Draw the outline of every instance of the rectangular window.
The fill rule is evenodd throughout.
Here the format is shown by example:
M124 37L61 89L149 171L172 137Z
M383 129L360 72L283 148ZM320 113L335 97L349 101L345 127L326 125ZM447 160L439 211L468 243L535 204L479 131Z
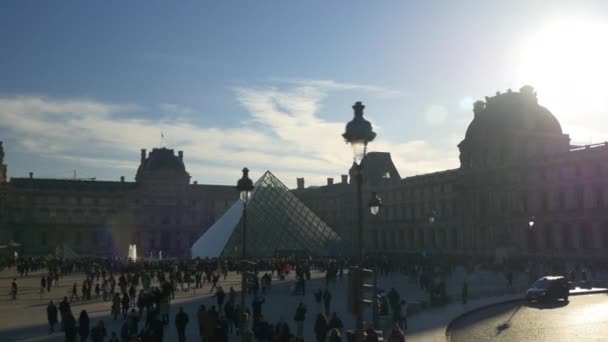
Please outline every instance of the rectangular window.
M565 210L566 208L566 195L564 190L560 190L558 196L558 206L560 210Z
M522 212L528 212L528 198L527 193L523 192L521 195L521 204Z
M582 186L578 186L576 189L576 205L578 209L583 209L584 207L584 189Z
M41 235L41 244L42 246L46 246L47 244L47 234L46 232L42 232Z

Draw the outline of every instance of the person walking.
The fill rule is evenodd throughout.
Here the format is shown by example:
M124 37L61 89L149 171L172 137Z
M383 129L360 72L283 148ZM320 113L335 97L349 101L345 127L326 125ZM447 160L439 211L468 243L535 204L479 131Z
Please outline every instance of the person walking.
M42 299L42 297L46 289L46 278L43 276L42 275L40 282L40 299Z
M332 316L329 323L329 328L332 329L336 329L340 332L339 336L343 335L342 334L343 327L343 323L342 321L339 317L335 311L332 315Z
M62 320L64 325L65 337L65 342L76 342L77 331L76 328L76 322L71 312L68 312L64 317Z
M72 289L71 293L70 302L72 302L76 297L76 301L79 301L79 299L77 291L77 283L74 283Z
M302 339L303 339L303 326L305 319L306 312L307 310L305 306L301 301L296 309L296 312L294 318L294 319L296 326L296 336Z
M325 342L329 328L329 324L326 317L323 313L319 313L317 316L314 327L315 335L317 342Z
M11 300L15 300L17 299L18 287L16 280L16 278L14 278L11 284L10 296Z
M49 333L55 332L54 331L54 326L57 322L58 309L55 305L51 299L47 307L47 320L49 324Z
M262 296L258 296L252 301L252 305L251 305L253 313L253 325L255 326L261 317L262 315L262 305L264 304L265 300L266 299Z
M401 300L400 306L399 309L399 320L398 322L400 327L403 331L407 331L407 311L408 305L406 300Z
M328 289L326 288L323 294L323 298L325 313L326 316L329 316L330 312L331 302L332 296Z
M120 296L117 292L113 297L111 309L111 312L114 320L117 320L118 316L120 312L120 307L121 303Z
M79 317L78 333L80 337L80 342L86 342L87 339L89 335L90 330L89 329L89 318L87 313L86 310L82 310Z
M59 308L59 312L61 319L61 327L62 331L65 330L65 318L69 313L71 316L71 308L66 295L61 303L60 301Z
M104 342L105 337L107 336L107 332L103 321L101 320L99 321L98 321L96 326L91 330L91 334L92 342Z
M122 307L122 311L121 311L123 318L123 320L126 320L130 304L130 300L129 295L125 292L124 291L121 301Z
M178 334L178 341L180 342L184 342L186 341L185 332L189 319L187 314L183 311L183 307L179 307L179 311L176 315L175 319L175 323Z
M204 341L204 322L206 318L206 310L205 306L201 304L198 309L197 312L197 320L199 331L199 335L201 339L201 341Z
M222 287L220 285L217 290L215 295L217 302L218 308L218 312L221 314L223 311L223 307L226 294L225 293Z
M468 296L468 285L466 281L465 281L462 288L462 294L461 292L462 298L462 303L466 305L467 304Z
M316 308L318 312L321 312L322 303L323 299L323 290L321 290L320 288L313 292L313 293L316 305Z

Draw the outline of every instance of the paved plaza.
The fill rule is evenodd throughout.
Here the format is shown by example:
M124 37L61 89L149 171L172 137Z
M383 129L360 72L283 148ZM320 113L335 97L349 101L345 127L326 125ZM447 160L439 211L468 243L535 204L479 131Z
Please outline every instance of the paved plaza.
M70 290L74 282L80 284L84 278L83 274L75 274L61 278L58 286L53 287L51 292L40 297L39 288L40 272L31 274L27 277L17 279L20 289L17 301L9 301L8 294L11 280L15 275L14 270L5 270L0 275L0 292L4 294L0 304L0 319L3 323L0 332L0 341L61 341L64 335L58 331L49 335L46 320L46 305L51 299L58 303ZM304 329L306 341L312 340L315 317L319 310L314 300L312 291L325 286L324 273L313 271L311 281L307 282L307 293L303 296L290 294L290 289L294 283L293 274L284 281L273 280L273 288L266 296L266 302L263 306L263 315L270 323L275 323L282 319L289 323L293 332L295 328L292 320L297 305L301 300L308 308ZM501 295L508 293L503 273L479 272L468 274L458 268L447 280L449 295L459 301L462 283L466 277L472 301L476 298ZM187 330L188 341L199 341L196 311L200 304L215 305L215 300L209 292L210 288L206 286L195 293L177 291L176 299L171 302L171 323L165 328L165 336L167 341L177 340L176 330L173 323L174 317L179 307L183 306L190 318ZM120 319L115 321L109 316L111 303L99 300L72 302L72 311L77 319L81 310L87 310L91 319L91 327L100 319L104 321L109 334L113 331L119 333L123 321ZM393 274L388 276L380 275L378 279L379 288L387 291L394 286L409 303L414 303L428 300L428 295L420 289L417 282L402 275ZM347 330L355 326L354 317L346 311L346 276L342 281L338 280L337 284L329 288L332 293L332 312L336 311L343 321ZM421 321L417 317L425 317L425 312L440 312L443 308L435 308L411 316L408 334L415 338L420 332L442 327L443 322L438 319L436 327L432 318ZM240 275L231 272L226 280L220 284L226 289L232 286L238 291L240 287ZM513 293L520 292L526 283L526 278L522 273L515 276ZM371 313L369 308L366 313L366 320L371 321ZM252 297L248 296L249 305Z

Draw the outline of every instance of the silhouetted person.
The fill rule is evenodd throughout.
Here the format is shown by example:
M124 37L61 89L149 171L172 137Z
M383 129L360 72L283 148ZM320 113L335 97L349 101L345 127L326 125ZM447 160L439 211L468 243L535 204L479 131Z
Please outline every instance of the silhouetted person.
M328 289L325 289L324 293L323 294L323 300L325 312L325 315L329 315L330 313L331 302L332 296Z
M303 339L303 325L305 318L306 312L307 310L305 306L302 302L300 302L296 310L295 317L294 315L294 319L296 326L296 336Z
M76 328L76 322L71 312L68 312L63 318L64 329L65 333L65 341L68 342L76 342L76 337L77 333Z
M86 310L82 310L80 314L79 321L78 334L79 332L80 340L81 342L85 342L86 341L90 331L89 328L89 318L87 313Z
M59 305L59 311L61 319L61 326L62 330L65 330L64 317L69 313L71 316L71 308L66 295L63 300Z
M176 315L175 319L175 323L178 334L178 341L180 342L184 342L186 341L185 332L189 319L187 314L183 311L183 307L179 307L179 311Z
M14 278L11 284L10 296L11 300L15 300L17 299L18 287L16 280L16 278Z
M327 333L329 329L329 324L327 320L327 319L323 313L319 313L317 316L314 327L315 335L317 342L324 342L326 339Z
M47 307L47 318L49 325L49 331L50 333L54 332L54 326L57 322L58 309L55 305L51 299Z
M96 326L91 330L91 334L92 342L103 342L106 336L107 336L107 332L103 322L102 320L98 321Z

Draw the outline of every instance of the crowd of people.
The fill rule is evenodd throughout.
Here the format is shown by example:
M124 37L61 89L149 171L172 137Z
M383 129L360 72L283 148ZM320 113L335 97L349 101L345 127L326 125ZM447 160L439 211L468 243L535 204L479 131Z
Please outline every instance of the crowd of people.
M122 259L86 258L60 260L52 258L21 258L8 266L14 267L19 277L29 277L35 272L40 278L40 298L52 292L62 278L76 272L85 275L81 283L71 283L70 290L57 305L52 299L46 307L50 333L59 322L67 341L84 340L89 338L93 341L162 341L168 326L173 322L178 341L185 341L187 324L196 324L202 341L228 341L230 336L245 334L246 339L261 341L304 341L304 322L313 314L314 331L307 335L308 341L314 337L317 341L346 341L343 322L338 312L332 309L332 289L337 281L342 279L351 262L348 258L266 258L255 260L254 272L256 276L247 286L246 290L253 300L244 307L239 303L235 289L231 287L224 288L223 284L231 271L240 272L240 260L228 258L214 259L131 261ZM458 263L453 261L424 259L404 264L385 257L367 258L363 267L375 269L380 275L403 274L429 293L430 299L446 299L446 281ZM296 296L312 296L315 307L311 313L302 300L293 310L292 321L283 318L273 323L265 317L263 307L274 281L284 281L288 276L291 281L290 293ZM378 315L389 318L394 324L388 335L390 341L404 341L407 328L408 302L393 288L378 294ZM85 301L107 302L111 320L122 321L121 330L108 332L102 320L90 324L87 310L80 311L77 319L71 308L71 303ZM208 291L213 297L214 305L200 305L196 312L187 313L182 306L172 317L170 313L171 302L179 291L184 292ZM325 286L307 292L308 282L311 278L311 270L320 270L325 273ZM513 273L526 269L525 264L502 265L510 287L513 280ZM17 277L11 283L10 298L15 301L18 296ZM366 340L374 341L375 327L369 327ZM463 303L469 294L466 282L462 290Z

